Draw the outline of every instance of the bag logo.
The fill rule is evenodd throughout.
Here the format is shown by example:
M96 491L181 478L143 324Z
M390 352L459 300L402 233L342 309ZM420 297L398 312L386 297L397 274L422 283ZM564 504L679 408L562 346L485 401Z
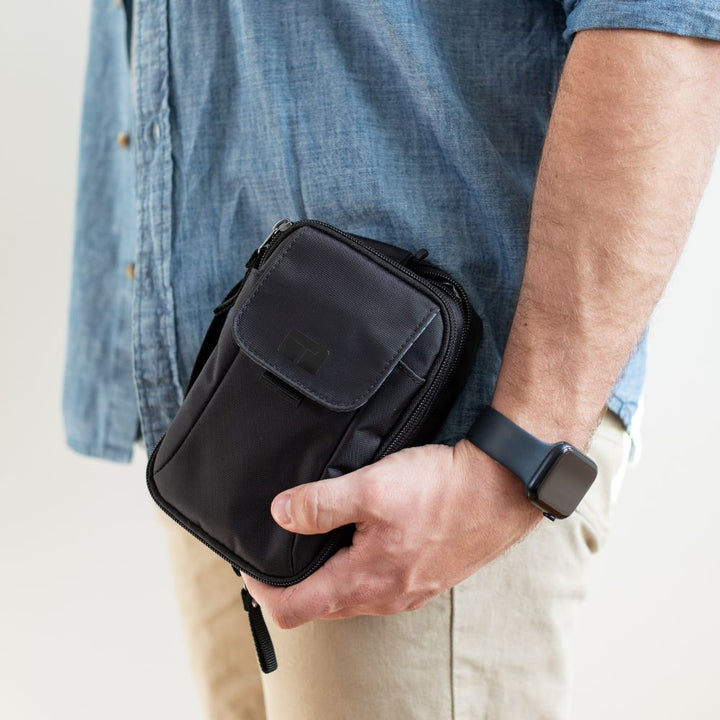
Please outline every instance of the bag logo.
M314 375L329 355L329 350L308 336L295 329L291 329L287 334L278 347L279 352L290 359L296 364L310 373Z

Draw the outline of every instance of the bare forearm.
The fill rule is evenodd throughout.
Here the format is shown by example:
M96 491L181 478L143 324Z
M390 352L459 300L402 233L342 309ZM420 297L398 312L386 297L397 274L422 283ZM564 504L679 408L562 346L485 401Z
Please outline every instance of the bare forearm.
M711 167L720 134L720 43L635 30L596 30L577 34L565 67L546 140L534 195L524 281L492 404L531 432L548 440L564 439L585 447L618 374L639 337L665 287L688 234Z

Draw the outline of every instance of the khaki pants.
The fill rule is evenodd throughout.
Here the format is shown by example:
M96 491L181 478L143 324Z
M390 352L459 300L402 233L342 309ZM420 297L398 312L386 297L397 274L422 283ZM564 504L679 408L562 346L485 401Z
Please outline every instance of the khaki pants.
M481 718L500 720L560 719L568 717L569 685L572 663L570 651L575 614L586 593L589 560L605 542L613 496L627 468L630 440L618 418L609 412L593 437L590 454L599 466L599 477L576 513L565 521L543 521L531 534L485 568L417 610L397 615L313 622L292 630L281 630L268 622L279 659L279 670L261 678L240 597L241 582L230 566L161 513L167 533L177 592L186 628L190 659L204 700L208 720L260 719L266 706L268 720L467 720Z

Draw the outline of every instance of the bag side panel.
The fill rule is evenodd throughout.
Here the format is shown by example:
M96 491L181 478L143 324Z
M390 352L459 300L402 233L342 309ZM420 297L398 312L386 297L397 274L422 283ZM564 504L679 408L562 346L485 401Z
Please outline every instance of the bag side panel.
M220 334L217 345L208 358L205 365L190 388L180 408L167 430L155 459L155 473L159 472L174 455L190 432L209 401L214 395L236 357L239 351L232 337L231 324L227 319Z

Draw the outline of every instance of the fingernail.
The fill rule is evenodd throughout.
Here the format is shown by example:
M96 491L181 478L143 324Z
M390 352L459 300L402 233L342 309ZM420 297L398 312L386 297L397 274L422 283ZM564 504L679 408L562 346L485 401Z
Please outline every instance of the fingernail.
M271 507L271 511L276 521L280 524L288 524L291 520L290 510L291 500L291 493L285 493L278 496L273 502Z

